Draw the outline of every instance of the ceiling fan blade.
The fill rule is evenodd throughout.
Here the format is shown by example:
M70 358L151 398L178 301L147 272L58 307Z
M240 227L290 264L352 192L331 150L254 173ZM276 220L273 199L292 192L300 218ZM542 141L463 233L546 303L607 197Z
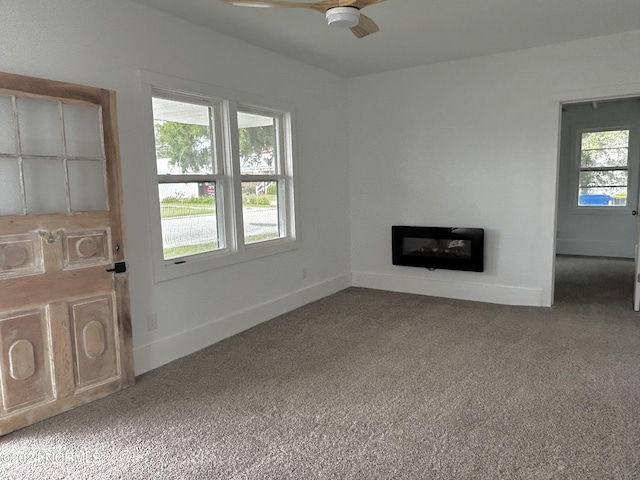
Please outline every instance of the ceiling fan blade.
M350 29L356 37L361 38L371 34L379 31L378 25L369 17L361 13L359 23L355 27L351 27Z
M283 0L219 0L222 2L231 5L249 7L274 7L297 8L309 8L323 13L327 10L336 7L344 7L354 5L359 0L324 0L317 2L310 2L306 3ZM385 1L383 0L372 0L375 1Z
M320 0L316 2L296 2L288 0L219 0L222 2L230 5L248 7L274 7L297 8L306 8L315 10L319 12L324 13L331 9L338 7L353 7L359 10L370 5L384 2L385 0ZM356 37L361 38L379 31L378 25L369 17L360 12L359 23L354 27L350 27L350 29Z
M357 0L350 5L352 6L361 9L374 4L381 3L388 0Z

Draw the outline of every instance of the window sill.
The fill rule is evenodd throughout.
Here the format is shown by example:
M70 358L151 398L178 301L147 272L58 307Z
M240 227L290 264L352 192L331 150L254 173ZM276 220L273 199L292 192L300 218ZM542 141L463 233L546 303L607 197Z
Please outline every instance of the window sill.
M155 263L154 274L154 281L158 283L241 263L295 250L299 248L299 240L283 238L267 242L246 245L241 252L222 251L212 252L186 257L180 257Z

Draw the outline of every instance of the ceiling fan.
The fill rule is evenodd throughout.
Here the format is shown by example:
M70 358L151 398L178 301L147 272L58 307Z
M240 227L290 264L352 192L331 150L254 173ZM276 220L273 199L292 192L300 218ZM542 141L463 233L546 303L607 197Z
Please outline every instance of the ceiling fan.
M274 7L297 8L308 8L325 14L329 25L339 27L348 27L356 37L361 38L376 32L379 30L378 25L369 17L361 13L362 9L370 5L380 3L387 0L322 0L315 2L306 2L308 3L282 0L219 0L224 3L237 6L254 7Z

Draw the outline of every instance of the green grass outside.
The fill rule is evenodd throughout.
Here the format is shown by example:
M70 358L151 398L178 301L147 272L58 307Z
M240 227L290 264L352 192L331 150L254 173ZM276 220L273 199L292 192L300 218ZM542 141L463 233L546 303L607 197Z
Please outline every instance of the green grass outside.
M273 208L274 206L271 202L277 202L277 195L243 195L243 206L247 207L258 208Z
M207 215L215 214L215 205L199 204L191 204L179 202L163 203L160 204L161 208L161 218L168 218L188 216Z
M193 245L188 245L175 247L164 248L164 259L167 260L213 251L218 248L218 242L210 242L208 243ZM278 238L278 234L265 234L250 236L245 238L245 243L247 244L260 242Z
M203 215L211 215L216 213L215 204L204 204L184 202L168 202L164 201L160 203L161 209L161 218L168 218ZM252 203L243 203L243 206L255 208L273 208L273 205L259 205ZM277 195L266 195L270 203L277 201Z
M202 244L194 245L188 245L176 247L170 247L164 249L164 256L165 260L173 259L181 257L203 253L215 250L219 247L217 242L210 242Z
M274 239L279 238L279 236L276 232L272 234L265 234L250 236L245 238L245 244L255 243Z

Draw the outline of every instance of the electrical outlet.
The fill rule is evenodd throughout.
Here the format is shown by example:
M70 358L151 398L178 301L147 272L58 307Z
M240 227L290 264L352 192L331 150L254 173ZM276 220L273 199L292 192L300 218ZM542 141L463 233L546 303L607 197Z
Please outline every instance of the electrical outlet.
M148 316L147 323L148 331L154 330L158 328L158 324L157 315L156 313L150 313Z
M308 276L308 271L306 267L303 267L302 270L302 279L306 279Z

